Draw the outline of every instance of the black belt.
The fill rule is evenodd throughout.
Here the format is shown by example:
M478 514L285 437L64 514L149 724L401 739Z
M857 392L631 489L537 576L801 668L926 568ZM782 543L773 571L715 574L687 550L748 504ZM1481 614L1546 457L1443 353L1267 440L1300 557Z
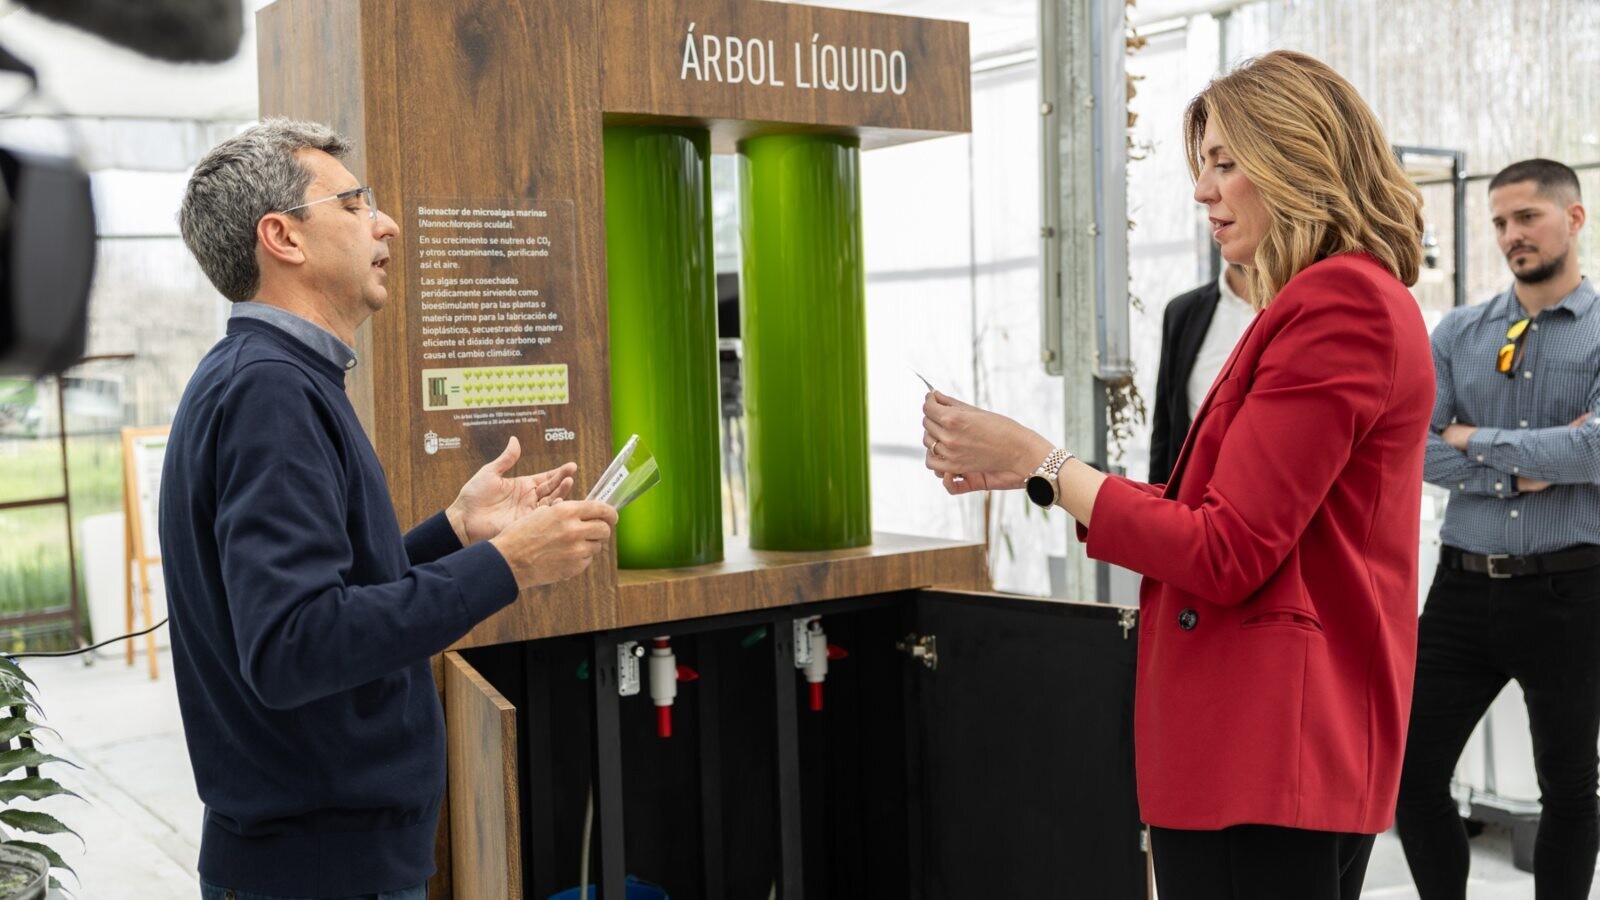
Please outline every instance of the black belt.
M1543 574L1551 574L1581 570L1600 565L1600 546L1582 545L1575 547L1543 554L1520 556L1501 554L1477 555L1449 546L1440 547L1440 564L1452 569L1484 575L1497 579Z

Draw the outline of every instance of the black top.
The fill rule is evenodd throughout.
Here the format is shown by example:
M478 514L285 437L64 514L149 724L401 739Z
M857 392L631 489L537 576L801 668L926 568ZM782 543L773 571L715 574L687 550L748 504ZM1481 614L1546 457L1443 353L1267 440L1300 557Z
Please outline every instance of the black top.
M1220 290L1217 280L1213 280L1173 299L1165 309L1155 399L1148 483L1165 484L1169 479L1191 424L1187 384L1220 299Z
M416 886L432 875L434 838L446 771L443 718L429 661L477 622L514 600L518 591L508 564L488 541L463 550L442 513L402 537L382 468L345 394L343 371L288 333L258 319L236 318L193 375L176 414L164 461L160 494L160 541L170 609L175 680L198 792L206 807L198 871L206 881L236 890L292 897L369 894Z

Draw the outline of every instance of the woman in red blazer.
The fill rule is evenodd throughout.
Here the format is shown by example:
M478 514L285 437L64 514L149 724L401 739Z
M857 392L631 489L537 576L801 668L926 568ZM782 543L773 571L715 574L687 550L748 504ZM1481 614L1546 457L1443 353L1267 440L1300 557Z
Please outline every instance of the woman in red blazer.
M1205 204L1224 260L1248 266L1258 314L1212 386L1166 486L1101 474L1012 420L933 392L924 403L926 461L951 492L1026 487L1034 501L1063 506L1076 520L1090 556L1143 573L1135 720L1136 770L1142 816L1153 829L1153 857L1161 900L1199 898L1356 899L1375 834L1390 826L1395 806L1415 660L1417 552L1422 454L1434 397L1433 367L1423 319L1406 285L1416 280L1421 252L1420 198L1397 165L1378 121L1348 82L1322 63L1301 54L1276 51L1210 83L1185 112L1185 136L1197 201Z

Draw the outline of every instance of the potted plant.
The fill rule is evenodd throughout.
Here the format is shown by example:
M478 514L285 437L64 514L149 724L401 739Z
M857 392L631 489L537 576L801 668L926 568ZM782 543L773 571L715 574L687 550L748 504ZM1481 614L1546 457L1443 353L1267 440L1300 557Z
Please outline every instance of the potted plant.
M21 839L20 835L78 834L51 814L17 807L18 800L37 801L60 795L79 796L53 779L39 776L39 767L54 763L73 764L37 749L34 741L41 730L60 736L33 719L43 712L33 694L34 681L12 660L0 657L0 705L8 715L0 715L0 794L0 900L42 900L50 888L62 889L58 879L49 873L52 868L73 872L55 850L39 842Z

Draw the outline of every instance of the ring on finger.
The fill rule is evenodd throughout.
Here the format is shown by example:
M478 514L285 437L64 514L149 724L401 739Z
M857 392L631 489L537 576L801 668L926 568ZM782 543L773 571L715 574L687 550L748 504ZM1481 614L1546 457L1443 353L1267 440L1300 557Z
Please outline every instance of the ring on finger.
M937 438L932 445L930 451L932 455L937 457L940 455L937 449L940 442Z

